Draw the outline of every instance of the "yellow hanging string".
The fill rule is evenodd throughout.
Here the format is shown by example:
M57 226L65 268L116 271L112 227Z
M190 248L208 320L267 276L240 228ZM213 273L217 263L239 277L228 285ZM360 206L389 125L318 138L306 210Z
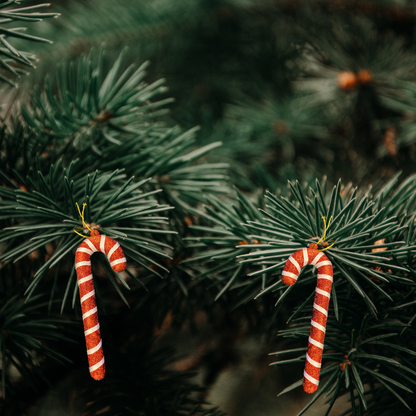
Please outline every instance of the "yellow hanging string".
M323 216L322 218L324 223L324 233L320 240L315 244L319 244L321 241L325 242L325 240L326 234L331 222L332 218L332 216L331 216L327 225L326 224L326 217ZM335 243L334 241L334 243L327 247L323 249L319 250L320 251L324 251L328 249L334 245Z
M81 227L77 227L73 229L74 232L84 238L91 238L88 236L86 236L75 230L77 229L87 229L91 232L92 232L91 228L86 224L84 217L85 208L87 204L83 202L83 206L82 213L79 206L77 202L76 204L77 208L80 216L82 220L82 228Z

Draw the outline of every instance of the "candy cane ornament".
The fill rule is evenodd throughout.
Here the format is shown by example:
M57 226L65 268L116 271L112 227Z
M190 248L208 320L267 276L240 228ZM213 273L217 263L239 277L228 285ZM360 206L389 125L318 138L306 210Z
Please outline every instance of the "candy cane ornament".
M75 267L77 275L85 337L89 366L90 375L96 380L100 380L104 378L105 374L105 363L98 317L96 300L91 267L91 255L96 252L101 252L106 254L112 268L116 272L120 272L126 269L126 259L120 246L116 241L109 237L104 235L100 235L97 230L91 230L91 236L86 238L80 245L77 250L75 256ZM80 212L84 225L83 213Z
M285 285L290 286L296 283L297 279L302 268L308 265L314 265L318 270L317 284L315 294L308 347L305 364L303 386L304 391L308 393L314 393L318 387L324 344L330 297L333 279L333 269L332 264L328 258L323 252L318 250L318 243L312 243L309 247L299 250L289 257L282 273L282 280ZM320 241L325 238L327 226L325 232L324 236Z

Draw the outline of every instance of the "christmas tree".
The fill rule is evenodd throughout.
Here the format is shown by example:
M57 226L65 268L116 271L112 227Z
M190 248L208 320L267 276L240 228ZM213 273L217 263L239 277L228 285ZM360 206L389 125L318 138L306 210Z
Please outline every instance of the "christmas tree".
M416 65L415 34L416 4L411 0L123 0L55 1L52 5L22 0L0 1L0 79L1 83L0 176L0 415L210 415L413 415L416 408L416 226Z

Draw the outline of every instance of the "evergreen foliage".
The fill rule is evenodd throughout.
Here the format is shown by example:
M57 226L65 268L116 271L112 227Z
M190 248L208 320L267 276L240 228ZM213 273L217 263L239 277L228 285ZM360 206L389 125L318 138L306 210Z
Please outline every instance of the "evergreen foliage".
M8 370L13 366L33 389L37 390L36 384L43 379L41 367L45 364L45 360L54 360L59 363L66 364L72 362L59 352L58 342L72 342L63 336L63 328L68 322L59 317L52 317L45 314L47 302L42 302L40 295L26 302L17 295L11 297L4 303L0 311L1 333L2 373L2 395L6 399L6 391L11 388L11 380L13 376Z
M0 41L1 45L0 52L0 63L1 69L0 80L14 85L12 80L13 76L17 76L26 72L22 67L26 66L33 67L36 60L35 54L27 52L13 46L13 42L8 42L13 38L21 39L25 41L47 42L52 43L48 39L23 33L27 29L24 27L18 27L15 25L10 25L11 22L39 22L44 18L57 17L58 13L46 13L36 11L50 5L48 4L40 4L14 8L11 6L17 6L29 0L9 0L0 2L0 20L2 25L0 28Z
M228 409L211 394L222 372L241 361L240 343L251 337L266 344L272 360L268 372L279 379L283 366L293 368L294 379L285 380L279 401L300 387L309 333L317 275L314 267L303 268L297 285L286 287L279 277L290 254L317 241L333 265L334 273L320 384L317 394L301 400L297 414L379 415L411 415L416 407L415 392L416 194L415 155L416 61L413 1L371 1L199 0L195 1L141 0L71 2L57 1L50 13L37 12L46 5L13 0L0 2L0 61L2 86L0 140L0 410L3 415L41 414L46 398L60 389L70 392L66 408L80 414L221 416ZM115 273L102 254L92 257L93 273L107 366L107 377L99 383L89 378L74 265L75 251L92 228L118 241L128 259L126 272ZM9 86L39 56L38 68L20 81L19 92ZM39 23L38 33L27 35L17 24L59 16ZM199 342L198 350L181 362L185 342L180 337ZM85 211L85 224L77 204ZM55 44L42 46L48 38Z

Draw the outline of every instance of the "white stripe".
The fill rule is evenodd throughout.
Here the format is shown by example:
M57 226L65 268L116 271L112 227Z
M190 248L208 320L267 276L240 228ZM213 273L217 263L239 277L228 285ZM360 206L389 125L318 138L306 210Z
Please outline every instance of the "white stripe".
M318 272L318 279L323 279L330 280L331 282L333 281L333 277L329 275L323 274L319 274Z
M330 293L327 292L318 288L316 288L315 293L325 296L329 298L330 298Z
M325 333L326 332L326 328L318 323L312 320L311 321L311 325Z
M318 269L323 266L332 266L332 265L331 261L327 260L325 260L315 265Z
M95 295L95 291L94 289L82 297L81 298L80 302L82 303L89 298Z
M294 256L290 256L289 259L289 260L295 267L297 270L299 274L301 269L299 263L292 257Z
M83 283L84 283L93 279L93 278L92 274L89 275L83 278L78 280L78 286Z
M84 242L89 246L92 251L92 252L96 252L98 251L94 245L89 239L85 239Z
M102 340L100 340L100 342L94 347L88 350L87 349L87 354L90 355L94 353L100 349L102 345Z
M320 306L315 303L314 303L313 307L317 310L322 313L323 313L327 318L328 314L327 310L326 310Z
M304 371L304 377L312 383L316 385L319 385L319 380L316 379L311 376Z
M91 261L80 261L75 264L75 267L76 269L83 266L91 266Z
M83 320L85 319L91 315L97 312L97 307L94 307L94 308L83 314L82 318Z
M119 243L115 242L114 246L112 247L107 255L108 259L110 260L111 257L114 252L120 247Z
M325 254L321 252L319 252L313 260L313 261L309 263L312 265L316 265L317 261L319 261L319 259Z
M105 235L101 235L100 244L100 251L105 254L105 241L106 237Z
M282 276L285 276L290 277L296 280L297 280L298 277L299 276L291 272L285 271L283 271L282 274Z
M126 261L127 260L123 257L122 259L117 259L111 262L110 265L112 267L118 264L125 263Z
M320 368L322 364L318 362L317 362L311 358L308 354L307 352L306 354L306 358L309 363L315 367Z
M75 251L77 252L81 252L91 255L94 253L89 249L84 247L80 247Z
M96 370L104 364L104 356L101 361L94 365L89 367L89 371L92 372Z
M309 336L308 342L317 347L323 349L324 347L324 345L310 337Z
M91 328L85 331L84 332L85 336L89 335L95 332L100 329L100 327L99 322L98 324Z
M304 261L303 267L305 267L308 263L309 259L308 257L308 253L306 248L302 249Z

